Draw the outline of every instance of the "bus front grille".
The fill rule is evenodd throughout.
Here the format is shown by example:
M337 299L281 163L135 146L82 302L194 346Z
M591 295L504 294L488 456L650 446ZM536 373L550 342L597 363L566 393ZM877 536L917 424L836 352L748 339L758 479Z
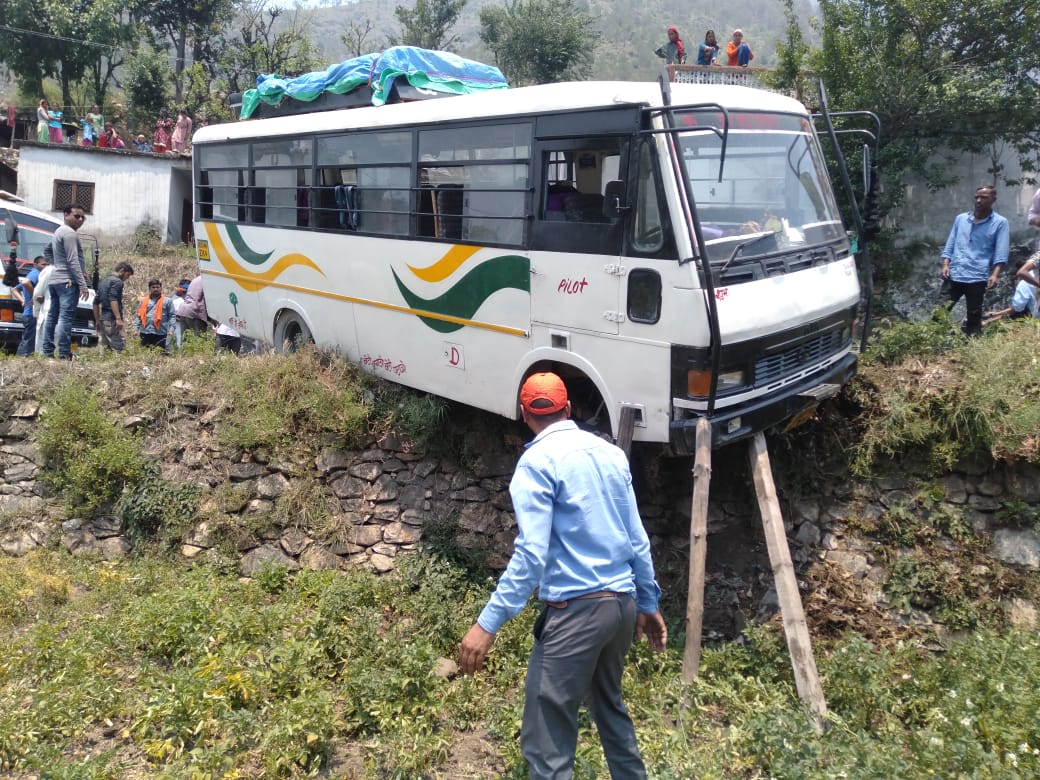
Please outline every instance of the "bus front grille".
M847 332L837 328L808 337L795 345L787 347L784 351L762 357L755 362L755 384L760 386L783 378L798 371L804 367L821 361L841 349L848 336Z

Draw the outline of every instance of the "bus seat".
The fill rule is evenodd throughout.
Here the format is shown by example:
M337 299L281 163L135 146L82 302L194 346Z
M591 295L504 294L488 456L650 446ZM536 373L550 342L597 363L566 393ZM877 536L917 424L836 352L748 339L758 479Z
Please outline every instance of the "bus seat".
M607 221L603 214L603 205L604 199L602 195L594 193L576 193L565 196L564 201L564 212L566 221L583 222L603 222Z

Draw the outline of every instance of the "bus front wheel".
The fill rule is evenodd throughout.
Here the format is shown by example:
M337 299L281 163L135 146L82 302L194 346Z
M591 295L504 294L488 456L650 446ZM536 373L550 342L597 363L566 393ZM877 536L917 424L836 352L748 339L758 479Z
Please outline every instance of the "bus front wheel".
M274 343L277 350L284 353L294 353L304 345L314 342L309 328L302 318L294 312L287 311L282 313L276 322L274 330Z

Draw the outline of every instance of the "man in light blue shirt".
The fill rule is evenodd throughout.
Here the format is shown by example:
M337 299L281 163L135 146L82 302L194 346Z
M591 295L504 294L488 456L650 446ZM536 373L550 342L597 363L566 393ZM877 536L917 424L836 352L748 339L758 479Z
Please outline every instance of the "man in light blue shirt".
M595 721L612 778L646 778L631 720L622 699L621 680L625 657L633 640L646 636L652 648L663 651L668 633L658 605L661 590L656 583L648 539L639 515L627 460L622 450L579 428L569 419L571 408L563 381L552 372L529 376L521 390L521 414L535 435L518 464L509 488L519 528L513 555L491 598L460 644L460 666L467 675L479 670L502 625L521 611L536 588L544 608L534 627L535 643L528 665L520 746L533 778L571 778L575 754L580 703L586 702Z
M967 310L966 332L970 337L981 333L983 300L986 289L992 289L1008 259L1009 249L1009 226L1007 220L992 209L997 196L993 186L985 184L976 190L974 198L974 211L960 214L956 217L942 253L942 276L950 282L950 309L964 296Z

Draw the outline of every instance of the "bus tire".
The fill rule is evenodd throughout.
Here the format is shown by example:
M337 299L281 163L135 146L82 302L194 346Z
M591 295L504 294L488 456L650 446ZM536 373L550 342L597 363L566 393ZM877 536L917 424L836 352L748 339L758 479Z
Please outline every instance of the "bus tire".
M292 311L284 311L276 321L274 329L274 344L276 351L284 353L294 353L303 345L313 343L313 337L309 328L300 315Z

